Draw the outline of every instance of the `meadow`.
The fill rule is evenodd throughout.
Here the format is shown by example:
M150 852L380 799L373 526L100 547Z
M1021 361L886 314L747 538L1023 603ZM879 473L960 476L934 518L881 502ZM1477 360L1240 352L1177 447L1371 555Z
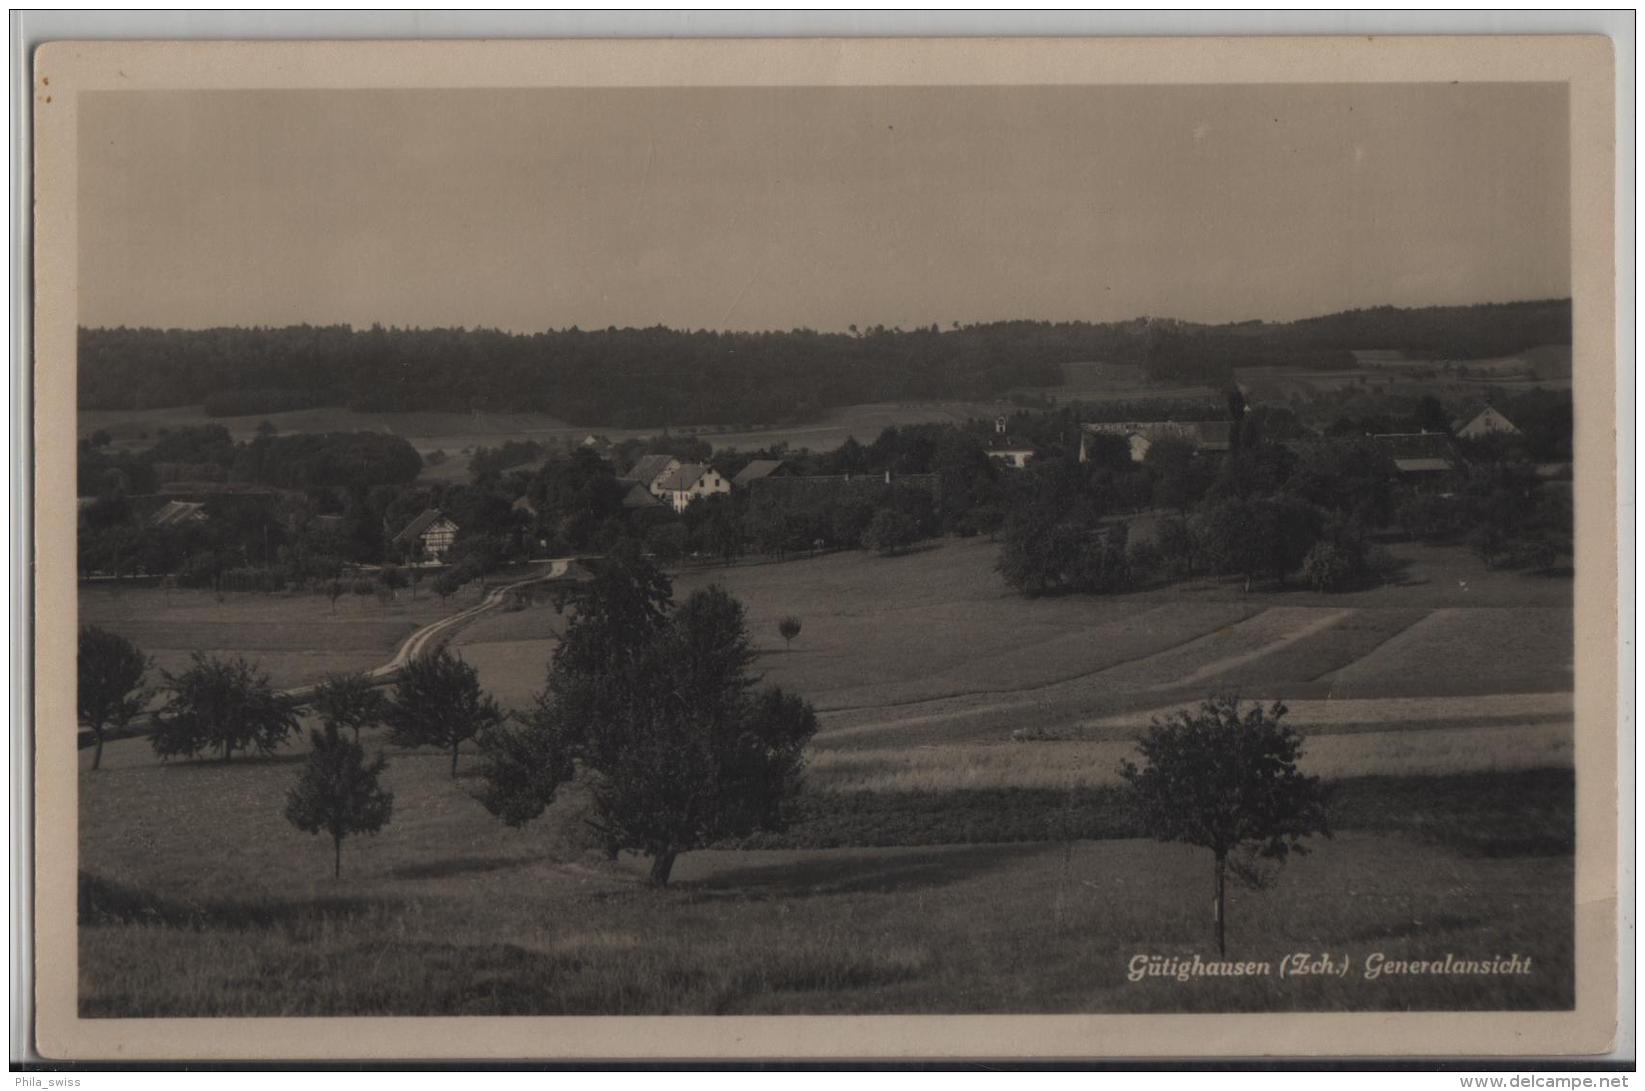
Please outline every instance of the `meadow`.
M81 1004L85 1015L876 1012L1559 1008L1571 1004L1572 816L1571 581L1487 570L1463 550L1393 544L1405 567L1398 583L1347 594L1242 591L1237 581L1206 581L1122 596L1021 599L990 571L997 548L984 540L946 540L898 558L848 552L786 562L691 568L676 575L676 598L717 581L746 603L761 675L813 699L823 722L787 830L684 855L666 892L645 888L643 861L604 859L586 828L586 795L574 787L537 824L510 831L475 802L472 749L453 781L434 752L401 752L368 731L368 749L385 749L396 816L381 834L344 843L342 880L331 880L329 846L286 825L280 810L303 750L299 742L264 760L158 764L143 738L112 742L100 771L80 774ZM1230 955L1273 960L1293 952L1532 956L1532 978L1127 982L1123 970L1132 954L1210 954L1210 858L1202 851L1141 840L1115 774L1149 720L1220 689L1285 702L1306 740L1302 765L1334 785L1333 831L1265 892L1237 891L1230 902ZM411 628L467 602L355 599L195 593L146 589L83 592L82 618L128 633L163 663L199 646L275 663L280 682L313 681L303 670L381 663ZM507 707L527 708L564 621L548 604L481 617L453 641ZM790 648L775 629L790 612L804 623Z

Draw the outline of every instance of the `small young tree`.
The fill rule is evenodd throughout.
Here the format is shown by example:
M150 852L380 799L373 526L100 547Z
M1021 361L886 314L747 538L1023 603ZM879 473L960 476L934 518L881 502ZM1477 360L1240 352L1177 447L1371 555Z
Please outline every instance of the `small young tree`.
M791 646L791 641L800 634L802 627L801 621L797 616L789 615L781 619L778 624L778 631L785 641L785 647Z
M451 751L451 776L456 777L460 744L483 731L500 725L504 717L493 699L480 687L475 669L443 648L435 655L413 660L403 670L384 717L396 745L408 747L433 746Z
M340 852L343 839L355 833L374 834L386 824L392 813L393 794L380 787L379 778L387 763L380 753L369 765L359 744L342 737L336 726L328 723L326 729L311 732L313 748L296 784L288 790L285 812L287 820L304 833L330 833L334 848L334 877L340 877Z
M358 742L360 730L382 723L387 710L387 701L379 689L363 674L348 675L329 675L317 686L312 702L313 709L328 726L352 729L354 742Z
M118 634L92 626L82 626L79 631L78 658L78 720L92 730L96 742L92 769L99 769L106 729L123 727L139 714L149 695L142 687L149 664L147 659L134 644Z
M1257 704L1242 714L1237 697L1217 696L1204 702L1196 714L1183 710L1164 722L1157 720L1138 744L1146 766L1124 760L1119 771L1131 789L1142 825L1158 840L1183 842L1211 849L1214 860L1216 934L1219 952L1225 953L1226 874L1230 870L1250 887L1260 887L1272 880L1259 866L1263 860L1283 863L1290 852L1307 852L1301 840L1317 833L1329 837L1326 792L1317 777L1300 775L1295 765L1301 753L1301 736L1280 722L1287 710L1279 701L1266 710Z
M331 609L334 613L338 599L344 594L345 587L340 577L333 577L326 587L325 592L330 602Z
M236 749L266 754L276 749L298 726L291 702L274 690L266 674L240 657L221 659L194 652L189 669L178 675L161 672L172 695L157 715L152 747L161 760L180 755L190 757L212 750L220 751L226 764Z

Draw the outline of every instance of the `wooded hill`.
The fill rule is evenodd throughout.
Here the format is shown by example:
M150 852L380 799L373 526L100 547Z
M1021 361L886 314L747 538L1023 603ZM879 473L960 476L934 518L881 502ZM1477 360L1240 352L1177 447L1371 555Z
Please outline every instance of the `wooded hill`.
M1214 326L1147 318L1114 323L1005 322L905 330L876 327L847 333L675 331L661 327L511 334L496 330L318 327L182 329L82 328L79 332L78 402L83 409L144 409L202 402L211 415L250 415L318 405L339 405L360 411L467 410L550 413L576 424L647 428L667 425L769 423L813 419L830 407L879 401L992 398L1016 388L1059 385L1063 362L1088 360L1140 365L1150 380L1221 384L1240 366L1349 367L1352 349L1396 349L1417 355L1468 358L1499 356L1540 345L1570 343L1570 300L1418 309L1372 308L1286 323L1249 322Z

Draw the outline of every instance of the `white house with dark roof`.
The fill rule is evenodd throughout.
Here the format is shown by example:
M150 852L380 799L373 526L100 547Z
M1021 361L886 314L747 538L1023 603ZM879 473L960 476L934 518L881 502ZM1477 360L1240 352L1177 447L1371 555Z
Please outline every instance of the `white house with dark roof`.
M453 543L459 529L457 524L437 509L431 508L423 511L391 539L391 545L398 550L419 555L429 561L441 561Z
M698 463L688 463L681 465L663 477L651 491L664 501L672 505L676 512L682 512L692 503L704 496L731 492L732 483L711 467Z

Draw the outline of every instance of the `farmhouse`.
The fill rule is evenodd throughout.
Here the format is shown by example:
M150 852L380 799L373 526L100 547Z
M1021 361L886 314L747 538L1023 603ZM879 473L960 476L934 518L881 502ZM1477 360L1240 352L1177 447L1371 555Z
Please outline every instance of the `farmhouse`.
M783 460L767 459L753 459L732 477L732 485L736 488L747 488L752 481L765 479L775 476L790 476L790 472Z
M987 457L1018 469L1026 467L1028 463L1036 454L1035 448L1030 444L1010 437L1006 431L1007 421L1004 416L996 418L995 431L986 450Z
M652 495L660 498L662 494L659 486L664 478L680 468L681 464L678 459L668 455L647 455L640 458L621 480L638 484L648 490Z
M731 492L731 483L711 467L698 463L688 463L679 466L656 483L651 491L661 499L671 504L676 512L682 512L694 501L704 496Z
M1469 420L1455 422L1453 432L1458 438L1475 439L1492 434L1516 434L1519 430L1506 416L1488 404Z
M1132 462L1143 462L1151 445L1163 438L1187 441L1199 452L1225 453L1231 448L1232 422L1225 420L1178 421L1145 422L1096 422L1083 424L1079 461L1089 462L1088 437L1098 435L1118 436L1126 440Z
M396 550L420 556L432 561L441 561L453 543L459 528L452 520L441 513L438 509L430 508L422 512L391 539L391 546Z

